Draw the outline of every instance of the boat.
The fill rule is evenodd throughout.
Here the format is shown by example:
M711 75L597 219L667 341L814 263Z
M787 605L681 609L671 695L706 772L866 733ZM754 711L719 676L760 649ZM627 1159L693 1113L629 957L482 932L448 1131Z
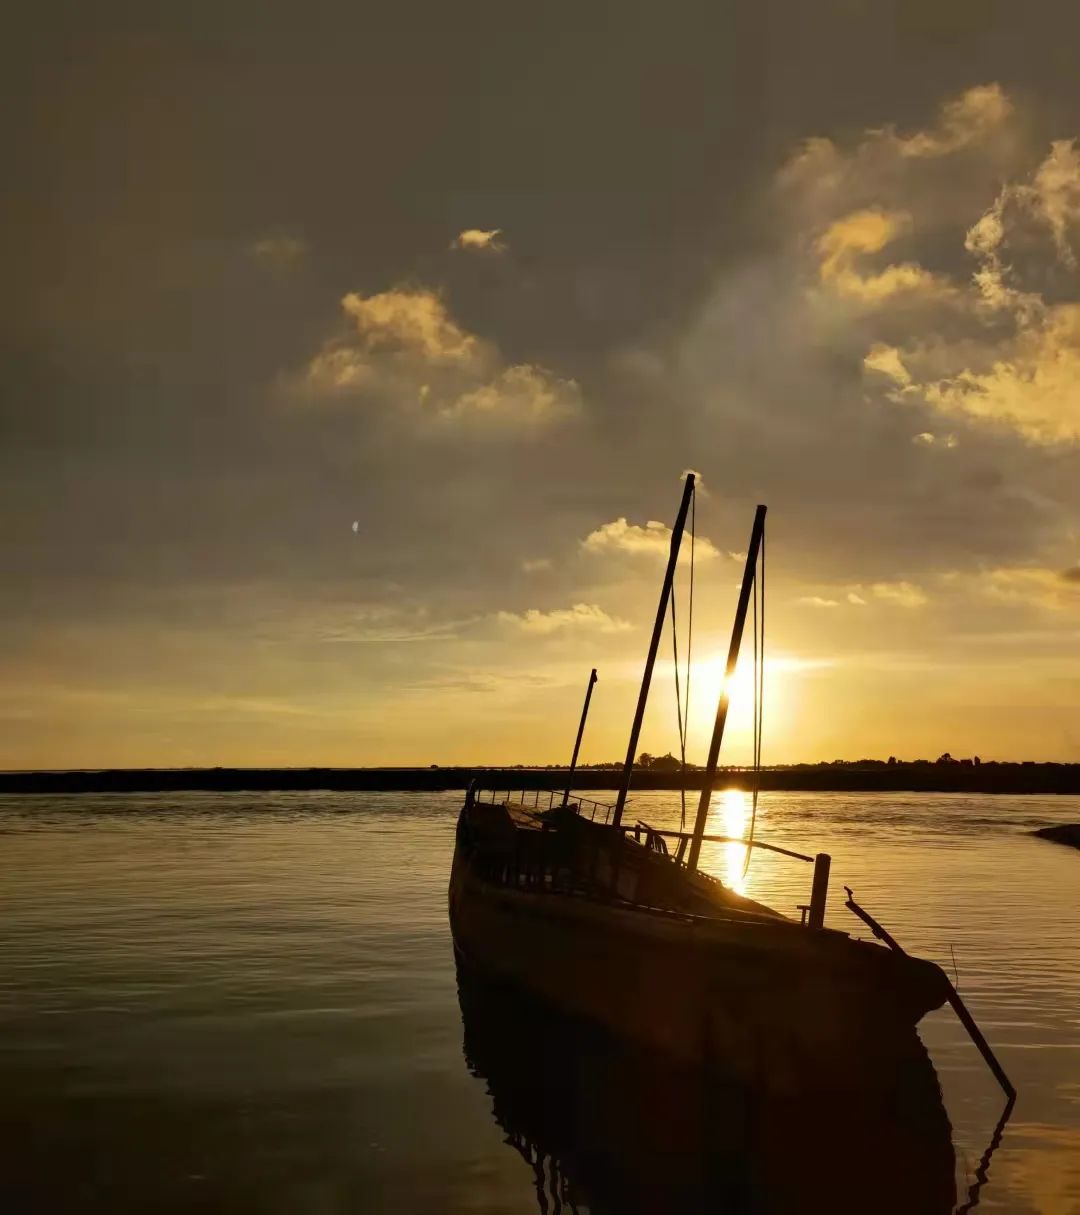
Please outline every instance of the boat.
M531 1174L540 1213L587 1211L595 1215L652 1215L656 1212L803 1213L902 1215L951 1215L956 1198L955 1159L950 1127L936 1073L924 1048L913 1033L896 1090L820 1099L812 1112L716 1074L673 1063L656 1051L606 1032L519 987L458 961L457 976L465 1061L470 1073L484 1085L506 1146L519 1155Z
M617 799L609 808L574 795L571 783L596 672L590 679L566 789L517 795L470 786L458 819L449 888L449 916L455 951L465 961L676 1064L729 1076L761 1093L799 1099L808 1093L853 1092L870 1087L894 1088L909 1059L916 1025L926 1013L959 999L940 966L906 953L849 895L847 906L869 924L877 940L861 940L824 922L831 861L748 837L746 847L772 849L813 864L810 894L797 919L739 894L698 867L702 843L727 837L706 834L709 806L728 709L728 696L753 595L756 656L759 578L764 621L764 506L755 514L718 707L693 830L670 831L623 819L639 733L694 486L689 473L671 537L667 566ZM755 762L760 763L760 708L755 704Z

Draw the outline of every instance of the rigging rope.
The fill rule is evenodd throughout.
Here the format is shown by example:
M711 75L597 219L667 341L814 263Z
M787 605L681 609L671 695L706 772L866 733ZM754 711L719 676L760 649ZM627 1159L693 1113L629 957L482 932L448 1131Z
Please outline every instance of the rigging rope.
M680 748L680 785L681 805L680 832L685 832L686 816L686 796L685 785L686 763L686 744L689 726L689 715L693 624L694 568L696 530L696 487L691 490L691 531L688 624L685 691L685 706L680 691L679 664L677 642L677 627L674 586L670 598L676 702Z
M753 724L753 777L751 821L747 841L743 870L744 878L750 866L760 785L761 749L763 726L765 623L765 535L763 530L761 535L760 558L760 653L759 648L759 590L758 579L755 575L753 593L754 615L754 664L753 679L754 683Z

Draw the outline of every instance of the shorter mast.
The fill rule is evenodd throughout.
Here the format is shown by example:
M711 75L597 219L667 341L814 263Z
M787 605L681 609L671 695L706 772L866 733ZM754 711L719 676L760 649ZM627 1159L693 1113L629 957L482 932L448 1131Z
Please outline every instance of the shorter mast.
M695 474L687 473L683 493L675 523L672 531L668 561L629 740L627 752L612 821L612 826L620 826L623 811L632 776L632 771L660 639L664 627L669 599L673 584L676 566L690 501L694 491Z
M593 668L590 675L568 774L567 781L567 787L563 797L563 806L567 804L570 795L579 752L590 704L593 688L597 680L597 670Z
M750 597L756 574L756 567L762 540L767 506L757 505L736 612L727 660L697 813L687 861L687 869L696 870L704 833L730 699L730 684L736 669Z

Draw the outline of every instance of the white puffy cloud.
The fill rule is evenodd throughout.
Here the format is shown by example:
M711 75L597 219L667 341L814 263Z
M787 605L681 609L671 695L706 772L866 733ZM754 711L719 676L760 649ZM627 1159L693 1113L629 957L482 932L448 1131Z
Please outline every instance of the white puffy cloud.
M538 609L529 609L522 613L500 611L496 618L499 623L521 633L539 636L546 636L567 631L593 631L605 634L625 632L631 629L630 623L620 618L611 616L596 604L578 603L567 609L557 609L545 612Z
M650 520L643 526L629 523L626 517L620 517L610 522L602 525L581 540L581 546L585 551L597 554L617 553L666 559L670 550L672 529L660 521ZM700 535L695 538L694 550L695 560L711 560L719 555L718 549L705 537ZM685 537L680 553L680 559L689 559L689 537Z

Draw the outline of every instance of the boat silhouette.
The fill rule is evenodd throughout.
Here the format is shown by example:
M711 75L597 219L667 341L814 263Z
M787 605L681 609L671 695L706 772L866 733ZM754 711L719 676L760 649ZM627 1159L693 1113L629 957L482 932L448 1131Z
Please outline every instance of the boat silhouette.
M721 695L693 831L662 830L622 818L656 653L669 606L681 538L693 494L693 474L686 478L617 800L608 808L565 793L540 802L470 786L458 821L448 900L451 928L457 949L470 963L503 975L573 1015L580 1016L679 1063L707 1068L736 1061L742 1082L776 1095L850 1091L878 1082L905 1066L911 1033L922 1016L951 998L952 988L938 965L906 954L851 898L848 903L891 948L824 925L830 861L749 838L748 846L769 848L814 864L813 879L801 921L740 895L698 868L705 831L733 676L753 593L755 660L758 655L758 582L764 583L764 506L757 509L746 560ZM760 738L759 705L755 704L755 738ZM586 723L583 712L574 755Z

